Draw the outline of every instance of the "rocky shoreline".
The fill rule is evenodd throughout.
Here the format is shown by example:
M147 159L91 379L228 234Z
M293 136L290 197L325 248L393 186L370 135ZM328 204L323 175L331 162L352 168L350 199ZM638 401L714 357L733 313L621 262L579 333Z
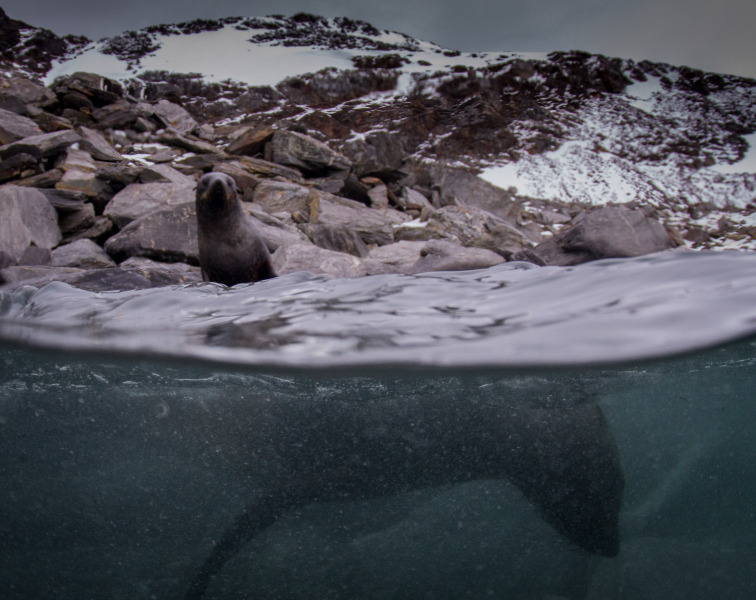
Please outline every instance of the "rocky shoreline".
M406 161L388 173L375 166L387 156L347 148L343 153L296 127L235 124L217 127L198 122L186 109L166 99L145 103L130 95L119 83L94 74L78 73L48 88L30 79L12 77L3 82L0 101L0 279L5 287L41 285L54 279L92 290L127 289L200 281L193 192L198 176L213 170L233 177L273 256L275 269L281 274L302 270L338 277L482 268L510 260L527 260L540 264L567 265L605 257L639 255L672 247L677 244L661 224L638 208L606 207L588 212L582 207L546 206L523 217L522 203L509 192L491 185L465 170L427 161Z

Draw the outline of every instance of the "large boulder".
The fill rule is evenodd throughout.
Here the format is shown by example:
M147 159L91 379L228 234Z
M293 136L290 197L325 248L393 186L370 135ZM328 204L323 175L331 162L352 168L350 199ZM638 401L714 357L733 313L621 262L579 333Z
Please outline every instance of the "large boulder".
M7 144L13 141L27 137L42 134L42 131L35 122L28 118L12 112L0 108L0 144Z
M351 166L351 162L343 155L324 144L304 134L278 129L272 137L269 147L271 161L277 163L299 169L308 176L325 176L342 173L345 178Z
M15 261L19 259L27 247L32 244L40 248L50 249L56 246L61 239L61 233L57 223L57 213L43 193L33 188L5 185L0 188L0 251L10 257Z
M117 234L107 240L104 250L119 263L133 256L144 257L163 262L184 262L195 265L199 265L199 253L198 249L196 215L194 202L185 203L160 210L153 211L131 222Z
M190 183L169 183L155 182L157 183L135 184L129 185L115 195L106 207L103 214L112 220L118 227L123 228L131 222L154 211L187 203L194 198L194 185Z
M656 220L649 217L641 210L624 207L608 206L589 213L575 219L575 224L547 241L540 244L531 251L522 253L519 258L546 265L573 265L597 259L630 257L648 254L672 248L675 244L662 224Z

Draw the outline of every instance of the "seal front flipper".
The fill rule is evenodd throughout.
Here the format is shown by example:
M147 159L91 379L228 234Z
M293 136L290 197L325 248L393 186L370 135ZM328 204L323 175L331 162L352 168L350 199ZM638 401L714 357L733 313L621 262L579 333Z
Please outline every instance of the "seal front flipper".
M277 490L266 493L247 505L244 510L225 531L221 539L214 547L210 555L192 581L185 596L185 600L199 600L203 598L209 584L227 562L235 556L250 539L274 523L282 514L290 509L302 504L302 487L288 486Z

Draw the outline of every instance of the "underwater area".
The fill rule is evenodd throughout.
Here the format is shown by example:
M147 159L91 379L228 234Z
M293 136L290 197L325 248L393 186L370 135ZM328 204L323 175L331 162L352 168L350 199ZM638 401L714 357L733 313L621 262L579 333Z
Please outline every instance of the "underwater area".
M751 599L756 591L756 254L669 252L648 257L605 261L568 268L508 264L480 271L332 280L301 273L230 289L208 283L130 292L92 293L57 283L0 294L0 599L479 599Z

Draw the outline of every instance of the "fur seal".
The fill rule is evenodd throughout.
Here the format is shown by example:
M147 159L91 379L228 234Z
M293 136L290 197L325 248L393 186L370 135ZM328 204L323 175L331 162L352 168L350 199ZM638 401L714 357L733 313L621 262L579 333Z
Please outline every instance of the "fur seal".
M203 280L215 282L231 286L241 283L247 283L275 277L270 254L261 236L249 217L244 213L238 196L234 180L228 175L221 173L207 173L200 178L196 191L196 206L198 233L199 257Z
M276 459L276 481L260 490L220 537L189 586L184 600L200 600L211 582L229 560L239 553L245 544L288 511L313 502L370 498L453 483L490 479L509 479L535 507L543 519L572 543L590 553L610 557L618 554L620 542L618 516L625 482L616 443L600 408L591 400L583 398L536 403L443 401L428 396L388 400L302 402L301 398L269 404L264 418L255 417L261 428L249 433Z

